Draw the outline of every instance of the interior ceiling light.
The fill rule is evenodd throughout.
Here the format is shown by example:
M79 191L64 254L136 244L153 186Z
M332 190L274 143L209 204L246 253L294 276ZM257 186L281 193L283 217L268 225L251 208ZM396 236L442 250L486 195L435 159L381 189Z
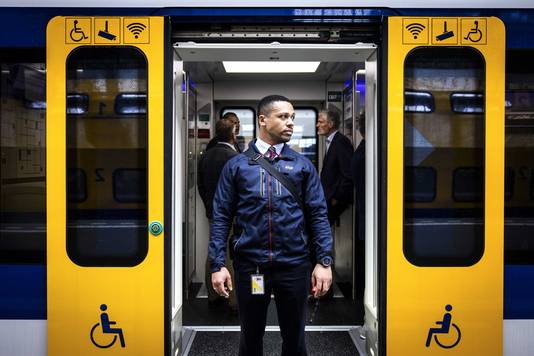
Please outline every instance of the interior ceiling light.
M280 61L223 61L223 65L227 73L312 73L316 71L320 63L319 61L313 62Z

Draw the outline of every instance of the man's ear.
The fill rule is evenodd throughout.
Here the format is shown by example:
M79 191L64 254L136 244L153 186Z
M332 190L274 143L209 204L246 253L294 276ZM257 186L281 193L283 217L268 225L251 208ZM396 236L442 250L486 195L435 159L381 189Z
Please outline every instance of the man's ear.
M260 115L259 114L258 119L259 126L266 126L265 119L266 119L265 115Z

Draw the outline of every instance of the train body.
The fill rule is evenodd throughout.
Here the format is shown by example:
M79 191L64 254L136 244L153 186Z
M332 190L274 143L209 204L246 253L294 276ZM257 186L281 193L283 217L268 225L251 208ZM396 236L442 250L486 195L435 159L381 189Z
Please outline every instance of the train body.
M482 2L427 7L397 2L355 4L342 0L330 5L299 1L293 5L197 2L179 5L159 0L147 8L134 1L120 1L108 7L89 2L76 9L56 1L37 7L18 1L16 7L0 7L0 148L1 152L0 189L0 355L45 355L50 352L47 329L51 299L50 270L50 232L51 183L46 170L55 156L47 152L50 137L63 141L65 168L64 194L56 198L65 200L65 255L78 267L111 269L115 272L154 261L146 230L155 221L151 212L154 177L152 172L154 132L160 127L150 126L149 111L161 104L161 114L181 118L161 132L162 160L165 173L157 184L174 187L164 190L166 221L178 241L160 248L179 252L165 252L165 276L175 275L175 281L164 282L165 307L173 317L163 333L166 344L161 353L183 352L176 316L192 280L198 279L205 257L207 224L196 190L195 164L214 132L214 120L228 110L241 114L242 145L257 136L255 104L266 94L277 90L294 98L300 124L291 143L320 169L325 148L314 128L319 110L333 106L343 114L342 128L356 147L362 140L357 128L375 112L375 125L367 123L367 136L374 134L377 149L367 156L375 191L365 197L376 197L376 215L366 222L366 227L377 225L376 233L365 237L368 244L374 242L374 265L366 269L365 323L368 354L395 355L395 347L385 341L388 294L388 260L387 227L395 225L387 216L388 138L398 134L403 149L402 174L402 254L420 271L462 267L475 269L492 242L484 239L490 220L485 214L492 187L486 184L491 149L486 129L491 124L485 97L491 86L484 56L476 49L423 46L412 50L404 62L402 130L393 133L387 124L389 75L388 18L499 18L506 31L505 65L501 71L488 73L504 79L503 176L502 243L503 260L497 275L484 277L502 283L502 339L494 355L517 356L534 354L534 119L534 8L526 1L506 4ZM151 86L153 57L135 47L82 46L66 54L63 77L51 78L47 73L56 49L46 37L47 23L57 16L67 18L163 18L165 34L161 36L166 60L164 77L158 90ZM225 74L220 68L225 59L247 58L257 61L265 49L270 56L310 61L314 55L326 58L321 74L265 75ZM356 220L350 211L336 228L337 258L348 265L338 264L339 277L353 283ZM65 102L65 131L52 135L48 133L50 85L52 80L64 80ZM376 72L374 103L370 103L372 85L358 82L357 70L369 73L373 54ZM351 62L348 52L362 52ZM477 304L466 306L476 315ZM150 98L157 91L158 105ZM62 45L68 38L56 38Z

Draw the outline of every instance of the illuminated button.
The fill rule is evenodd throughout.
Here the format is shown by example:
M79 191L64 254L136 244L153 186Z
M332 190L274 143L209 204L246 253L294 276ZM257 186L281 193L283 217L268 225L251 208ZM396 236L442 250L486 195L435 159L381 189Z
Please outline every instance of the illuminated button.
M158 236L163 231L163 227L161 223L156 221L150 223L149 228L150 233L155 236Z

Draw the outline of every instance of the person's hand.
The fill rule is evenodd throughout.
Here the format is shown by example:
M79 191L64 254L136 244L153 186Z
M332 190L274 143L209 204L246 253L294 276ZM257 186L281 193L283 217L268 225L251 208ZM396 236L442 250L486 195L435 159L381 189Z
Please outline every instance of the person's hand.
M229 291L233 290L231 275L226 267L222 267L220 271L212 273L212 286L215 291L221 296L228 298L229 296Z
M311 279L312 285L312 290L316 289L313 296L316 298L325 295L328 291L332 283L332 271L331 267L325 267L321 264L317 264L314 269L312 275Z

